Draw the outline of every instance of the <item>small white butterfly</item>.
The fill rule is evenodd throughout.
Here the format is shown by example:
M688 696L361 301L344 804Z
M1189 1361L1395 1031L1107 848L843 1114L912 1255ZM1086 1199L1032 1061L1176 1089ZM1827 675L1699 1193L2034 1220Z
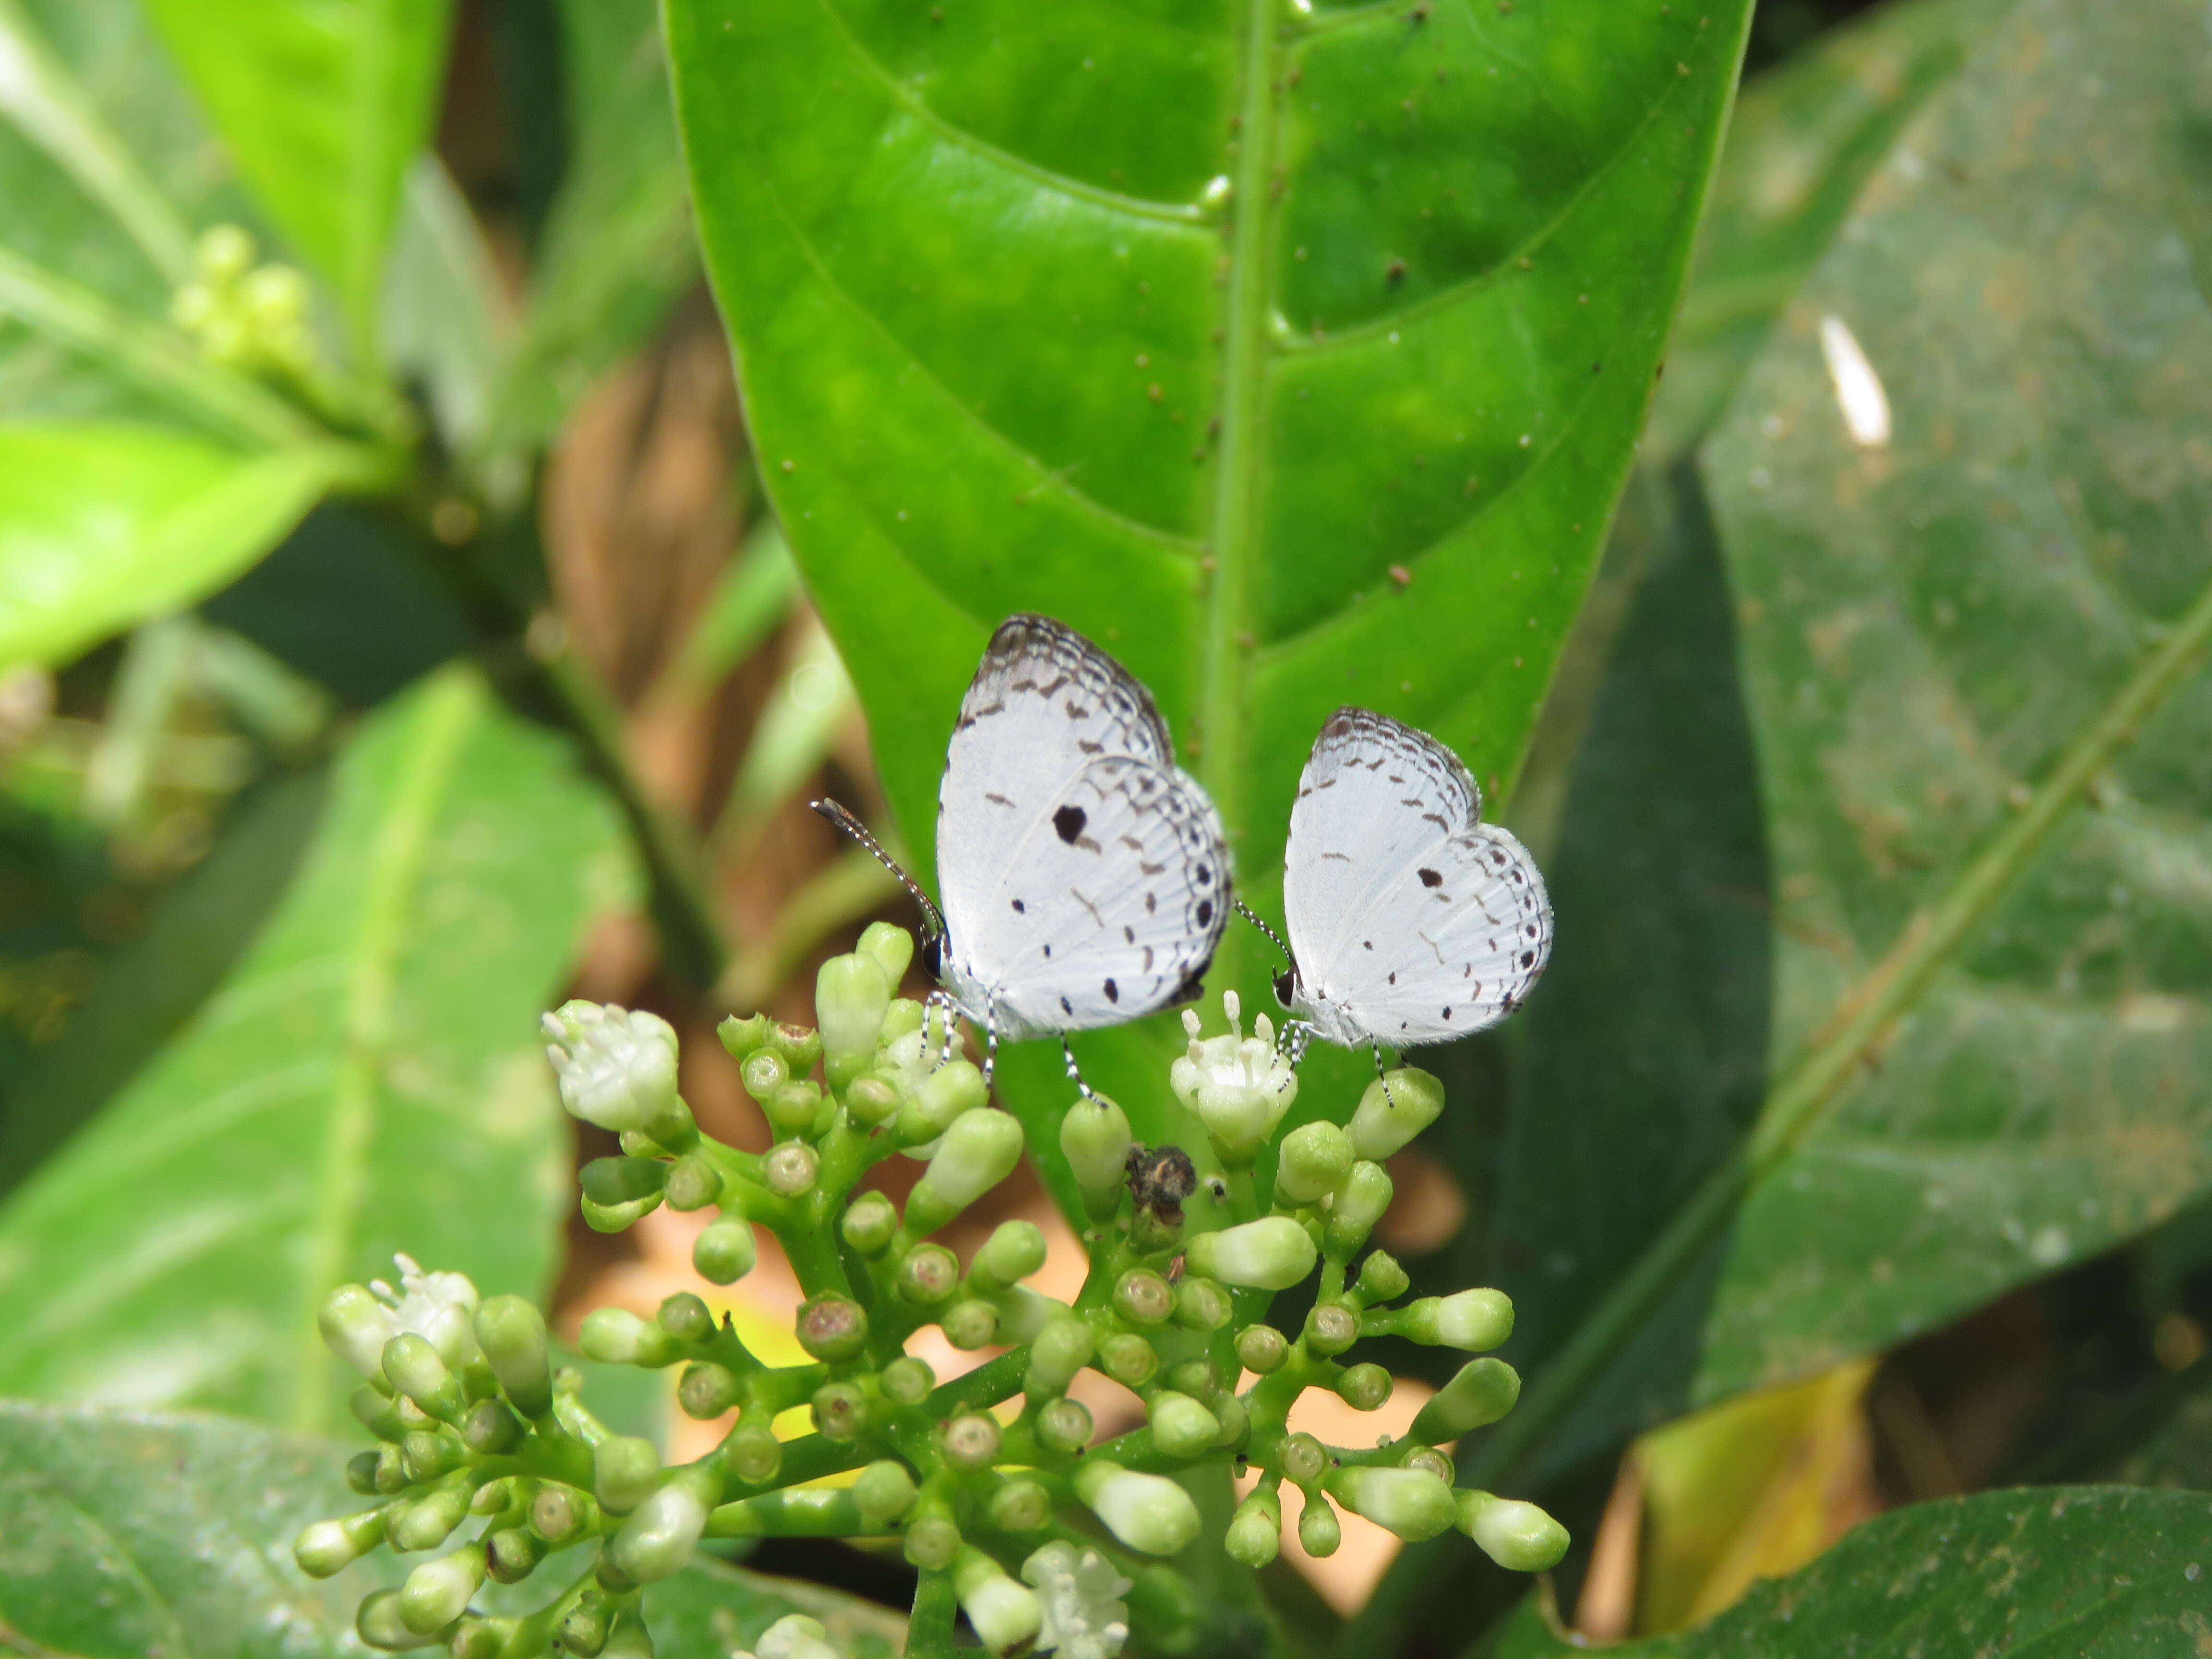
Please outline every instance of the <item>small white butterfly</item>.
M1322 727L1301 777L1286 839L1284 898L1291 966L1276 980L1277 996L1299 1017L1298 1043L1311 1035L1343 1046L1376 1045L1407 1046L1456 1037L1495 1024L1518 1007L1548 958L1553 920L1542 879L1527 848L1506 830L1480 822L1480 792L1454 752L1425 733L1369 709L1339 708Z
M1174 765L1170 734L1146 690L1084 636L1045 617L1018 614L996 629L963 701L939 787L937 852L941 911L891 865L923 906L929 927L923 959L946 988L945 999L997 1042L1066 1034L1126 1022L1196 995L1232 905L1228 857L1218 815L1201 786ZM817 801L815 807L884 857L842 807Z

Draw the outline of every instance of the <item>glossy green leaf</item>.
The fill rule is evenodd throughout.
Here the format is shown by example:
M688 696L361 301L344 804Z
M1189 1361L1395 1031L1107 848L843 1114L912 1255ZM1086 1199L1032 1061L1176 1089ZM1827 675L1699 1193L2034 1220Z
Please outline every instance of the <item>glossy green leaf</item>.
M215 1418L53 1407L0 1401L0 1642L13 1650L82 1659L149 1659L149 1656L223 1655L226 1659L320 1659L365 1652L353 1635L353 1610L369 1590L398 1584L416 1563L380 1550L329 1581L308 1579L291 1561L291 1541L307 1523L365 1506L342 1480L343 1462L356 1447ZM703 1561L652 1590L647 1620L659 1659L721 1659L785 1614L803 1611L820 1620L851 1659L890 1659L900 1644L903 1622L884 1610L834 1592ZM488 1590L532 1605L552 1589L533 1579L514 1591Z
M562 0L562 65L570 140L570 163L547 224L520 337L485 445L494 452L544 443L550 437L595 377L646 337L697 276L698 265L654 0Z
M176 432L148 426L0 424L0 668L22 662L55 663L143 618L190 604L226 583L283 538L325 490L351 465L349 452L332 445L241 453Z
M1596 550L1645 405L1735 74L1748 8L1738 1L1628 12L1565 3L1382 3L1305 15L1271 1L1051 15L1011 3L927 9L857 0L763 9L732 0L675 0L668 14L678 105L711 277L733 331L747 410L782 522L860 690L884 783L908 840L927 863L936 782L957 700L992 626L1011 610L1044 610L1086 631L1148 684L1225 817L1244 890L1267 908L1297 772L1323 718L1344 701L1367 702L1436 731L1494 788L1510 782ZM1080 1045L1093 1075L1158 1133L1167 1024ZM1010 1058L1008 1099L1041 1115L1067 1096L1036 1048ZM1237 930L1214 978L1264 995L1263 945Z
M299 255L331 283L348 319L356 349L366 354L374 341L384 272L406 173L429 134L451 27L449 0L149 0L148 9L254 198Z
M471 1274L483 1288L538 1292L551 1270L568 1188L566 1135L535 1035L535 1013L556 994L584 921L621 890L620 842L611 808L576 776L562 744L500 711L479 681L458 669L434 678L364 726L339 765L323 818L298 878L257 941L176 1041L0 1211L0 1389L47 1398L203 1404L307 1428L341 1419L341 1377L314 1334L313 1309L332 1284L388 1273L395 1251Z
M1949 1656L2064 1654L2068 1659L2137 1659L2137 1656L2199 1654L2212 1636L2205 1584L2212 1568L2212 1498L2108 1487L2021 1489L1914 1506L1862 1524L1803 1571L1760 1586L1707 1626L1679 1635L1623 1644L1605 1650L1624 1659L1945 1659ZM1589 1649L1553 1637L1530 1605L1492 1652L1492 1659L1548 1659Z
M488 242L465 199L439 160L426 154L409 171L383 300L383 339L387 362L397 375L420 385L445 445L464 451L483 434L512 341L513 325Z

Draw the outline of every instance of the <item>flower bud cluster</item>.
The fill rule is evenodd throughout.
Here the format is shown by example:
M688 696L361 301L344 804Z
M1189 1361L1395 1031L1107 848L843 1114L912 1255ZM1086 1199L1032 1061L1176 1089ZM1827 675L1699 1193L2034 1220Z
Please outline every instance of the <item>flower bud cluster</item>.
M315 374L318 365L310 319L312 293L307 279L297 268L278 263L256 263L257 250L252 235L234 224L221 224L205 232L195 249L191 276L172 296L170 318L211 360L231 368L296 380Z
M668 1371L684 1413L723 1427L713 1452L672 1469L649 1442L612 1434L578 1400L576 1375L550 1370L544 1322L531 1304L402 1262L401 1286L343 1286L322 1310L325 1337L365 1377L354 1407L380 1445L348 1466L371 1508L308 1528L296 1547L302 1569L325 1577L376 1547L426 1554L402 1589L363 1601L358 1630L371 1647L445 1646L456 1656L649 1653L641 1601L709 1540L825 1535L892 1540L922 1576L915 1652L947 1644L955 1605L992 1653L1113 1659L1133 1633L1168 1651L1198 1642L1202 1598L1173 1563L1204 1531L1184 1472L1233 1463L1261 1476L1220 1540L1237 1561L1261 1565L1279 1550L1284 1482L1304 1493L1302 1540L1316 1555L1337 1547L1340 1506L1412 1540L1457 1527L1499 1562L1528 1570L1557 1560L1565 1534L1532 1505L1455 1488L1446 1443L1505 1414L1519 1389L1510 1366L1477 1358L1424 1407L1407 1437L1362 1451L1328 1447L1286 1427L1291 1406L1310 1387L1373 1411L1391 1395L1389 1371L1349 1352L1376 1335L1479 1352L1505 1340L1511 1305L1490 1290L1406 1301L1409 1276L1384 1252L1362 1252L1392 1196L1386 1158L1441 1110L1435 1079L1402 1069L1370 1090L1344 1127L1323 1121L1279 1133L1298 1085L1264 1019L1248 1038L1228 997L1229 1034L1205 1039L1194 1017L1170 1086L1206 1127L1209 1177L1177 1146L1139 1145L1118 1104L1087 1095L1065 1114L1057 1139L1085 1215L1090 1274L1072 1303L1035 1291L1047 1240L1029 1221L1003 1223L965 1260L933 1236L1012 1172L1025 1141L928 1006L896 995L914 951L909 935L878 924L817 975L816 1030L733 1017L719 1034L776 1139L757 1155L702 1135L678 1094L676 1035L653 1015L573 1001L545 1019L562 1102L575 1116L618 1133L623 1151L581 1172L583 1215L595 1228L622 1229L659 1206L708 1212L693 1261L708 1286L735 1283L756 1265L760 1227L775 1235L805 1293L793 1325L805 1364L766 1365L702 1295L678 1292L650 1320L617 1308L590 1313L577 1340L591 1359ZM1090 1369L1136 1392L1143 1426L1102 1444L1074 1384ZM528 1580L566 1552L581 1553L536 1613L493 1618L477 1607L484 1585ZM794 1616L760 1638L759 1659L820 1659L832 1650L819 1625ZM945 1383L906 1345L933 1325L955 1349L1005 1351ZM861 1183L873 1165L900 1153L925 1164L902 1205ZM1320 1273L1312 1309L1295 1332L1267 1322L1268 1302ZM1277 1150L1272 1209L1261 1213L1253 1178L1267 1149ZM772 1425L803 1407L813 1431L786 1442Z

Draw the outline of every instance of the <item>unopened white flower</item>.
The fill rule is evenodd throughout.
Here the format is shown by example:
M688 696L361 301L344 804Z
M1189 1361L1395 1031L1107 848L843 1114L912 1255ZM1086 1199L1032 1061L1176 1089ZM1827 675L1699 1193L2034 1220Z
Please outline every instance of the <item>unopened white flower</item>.
M759 1638L756 1650L757 1659L840 1659L836 1649L828 1644L826 1629L820 1621L802 1614L791 1614L775 1621Z
M667 1022L648 1012L573 1000L542 1019L543 1029L552 1042L546 1051L556 1070L562 1105L574 1116L614 1132L647 1130L677 1100L677 1036Z
M1127 1609L1122 1598L1132 1586L1097 1550L1057 1540L1035 1551L1022 1565L1022 1577L1036 1589L1043 1620L1035 1644L1039 1650L1057 1650L1064 1659L1115 1659L1128 1638Z
M391 1309L392 1335L410 1332L425 1337L452 1367L465 1366L479 1356L472 1322L480 1300L477 1288L466 1276L455 1271L427 1272L410 1255L398 1254L393 1259L401 1278L398 1293L385 1280L372 1281L371 1288Z
M1243 1036L1238 996L1231 990L1222 997L1230 1032L1207 1040L1200 1037L1200 1023L1195 1011L1185 1010L1182 1021L1189 1040L1188 1051L1170 1065L1170 1086L1181 1103L1200 1116L1225 1160L1249 1162L1272 1137L1297 1093L1298 1079L1287 1057L1277 1049L1272 1024L1264 1013L1256 1018L1253 1036Z

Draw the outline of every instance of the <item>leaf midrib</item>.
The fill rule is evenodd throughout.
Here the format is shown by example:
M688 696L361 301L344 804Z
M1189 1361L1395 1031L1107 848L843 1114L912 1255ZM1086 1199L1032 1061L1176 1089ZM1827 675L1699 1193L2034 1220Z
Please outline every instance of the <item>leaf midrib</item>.
M476 679L456 673L428 690L399 755L400 781L377 826L363 877L364 893L340 1015L341 1053L331 1090L330 1121L317 1182L303 1279L305 1319L290 1419L294 1427L310 1432L325 1427L330 1361L311 1311L339 1278L352 1249L364 1183L362 1164L374 1122L384 1066L391 1047L398 961L429 851L433 825L448 794L466 738L486 712L485 692Z

